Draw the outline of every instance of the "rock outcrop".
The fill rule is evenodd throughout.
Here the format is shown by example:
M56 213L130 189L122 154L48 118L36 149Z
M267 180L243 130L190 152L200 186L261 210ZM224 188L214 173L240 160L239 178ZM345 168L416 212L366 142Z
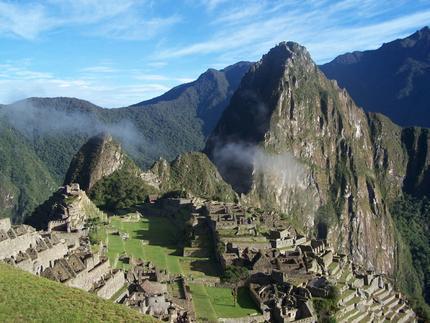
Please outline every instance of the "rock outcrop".
M72 183L78 183L82 189L88 192L97 182L104 177L109 176L117 170L121 168L124 162L124 155L120 145L114 141L110 135L106 134L101 134L91 138L85 143L74 157L67 172L64 184L65 185Z

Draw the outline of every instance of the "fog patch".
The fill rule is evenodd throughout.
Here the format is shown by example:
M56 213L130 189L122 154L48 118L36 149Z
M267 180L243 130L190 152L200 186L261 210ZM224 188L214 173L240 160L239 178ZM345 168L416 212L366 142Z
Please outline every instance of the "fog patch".
M306 174L304 167L290 152L284 152L279 154L267 152L259 146L246 143L230 143L220 146L215 146L213 153L214 162L225 179L240 193L248 193L251 189L253 178L259 178L265 187L271 187L281 189L304 185Z
M165 146L147 139L139 130L132 121L128 119L124 119L117 121L107 121L103 120L97 115L97 111L77 111L72 109L68 111L58 110L54 107L38 107L27 101L23 101L5 107L0 110L0 116L4 116L15 128L28 138L33 140L35 136L42 135L56 136L79 135L89 137L97 135L101 133L108 133L121 143L130 155L137 155L142 152L152 156L157 157L165 152Z

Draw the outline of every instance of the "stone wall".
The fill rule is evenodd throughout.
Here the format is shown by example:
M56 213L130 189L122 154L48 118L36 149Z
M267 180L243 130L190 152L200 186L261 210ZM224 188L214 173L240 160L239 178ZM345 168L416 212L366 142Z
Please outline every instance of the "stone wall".
M37 232L33 231L34 232L28 232L24 234L11 239L10 238L0 242L0 260L6 258L16 255L19 251L23 251L27 250L31 246L35 246L37 240L41 238Z
M0 219L0 230L4 230L6 233L11 227L11 223L10 218L6 218L4 219Z
M104 298L105 299L109 299L119 290L124 286L126 282L124 272L121 270L113 273L112 275L105 283L101 288L97 290L96 294L100 297Z
M42 251L37 254L37 258L33 260L30 258L26 260L19 262L16 266L26 271L30 272L34 274L39 274L46 268L50 267L54 260L62 258L68 253L68 249L66 243L58 243L49 248Z
M253 316L249 316L237 318L220 318L219 317L218 322L227 323L255 323L266 322L266 317L263 315L255 315Z
M64 283L68 286L78 288L87 291L91 290L95 282L99 281L101 277L108 273L110 269L109 261L106 260L90 270L86 269L78 273L76 277Z

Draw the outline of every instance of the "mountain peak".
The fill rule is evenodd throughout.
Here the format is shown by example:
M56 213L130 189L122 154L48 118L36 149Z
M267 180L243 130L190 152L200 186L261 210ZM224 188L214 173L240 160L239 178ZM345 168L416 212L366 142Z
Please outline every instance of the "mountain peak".
M64 184L79 183L83 190L88 191L93 187L98 180L113 173L123 165L125 157L119 144L115 142L111 135L106 133L101 133L91 138L85 143L74 157L67 172L65 182Z
M272 61L276 61L279 63L283 63L285 64L288 59L293 59L298 57L302 57L307 59L307 60L311 61L310 55L305 47L295 42L289 41L283 41L276 46L271 49L267 54L263 56L262 61L268 60Z

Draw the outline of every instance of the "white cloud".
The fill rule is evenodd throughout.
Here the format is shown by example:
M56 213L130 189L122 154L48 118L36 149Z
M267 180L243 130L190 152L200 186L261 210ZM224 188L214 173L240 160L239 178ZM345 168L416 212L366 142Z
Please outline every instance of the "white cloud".
M88 33L90 34L120 39L137 40L149 39L182 20L177 15L164 17L147 17L141 14L143 13L148 1L130 0L119 1L113 0L63 0L29 1L24 3L3 1L0 0L0 34L11 35L30 40L37 39L42 33L64 27L71 27L90 26Z
M90 34L99 35L117 39L136 40L141 40L150 39L166 30L167 29L181 21L180 16L172 16L165 18L160 18L142 19L134 14L130 14L116 19L108 23L95 28Z
M55 19L49 19L46 10L42 5L38 4L20 5L22 6L15 5L9 2L0 2L0 33L9 34L18 37L29 39L35 39L41 32L49 30L57 26L60 22Z
M269 49L281 41L286 40L293 40L307 46L316 61L320 63L346 51L374 48L394 38L406 36L415 28L419 28L430 23L430 10L424 10L399 16L397 10L403 1L396 2L389 6L381 2L366 0L347 0L335 2L325 0L304 2L291 1L287 7L285 2L261 2L245 5L241 4L228 10L214 20L216 32L209 39L177 47L161 50L156 56L164 59L202 55L217 55L223 62L228 57L236 59L257 59ZM383 21L374 18L395 9L397 16L390 13L389 18L384 17Z
M82 72L95 73L113 73L118 71L118 70L109 66L101 65L97 65L95 66L91 66L81 69Z
M104 107L119 107L133 104L161 95L176 85L192 81L194 79L154 74L149 74L136 70L121 70L108 66L100 65L84 68L84 76L73 78L58 77L53 74L31 70L31 63L22 64L22 62L11 62L0 65L0 103L9 103L29 97L55 97L59 96L74 97L87 100ZM128 80L125 84L122 79L113 77L109 78L104 74L117 73Z
M230 0L203 0L202 3L203 4L205 5L207 9L211 11L212 10L216 9L219 6L229 1Z

